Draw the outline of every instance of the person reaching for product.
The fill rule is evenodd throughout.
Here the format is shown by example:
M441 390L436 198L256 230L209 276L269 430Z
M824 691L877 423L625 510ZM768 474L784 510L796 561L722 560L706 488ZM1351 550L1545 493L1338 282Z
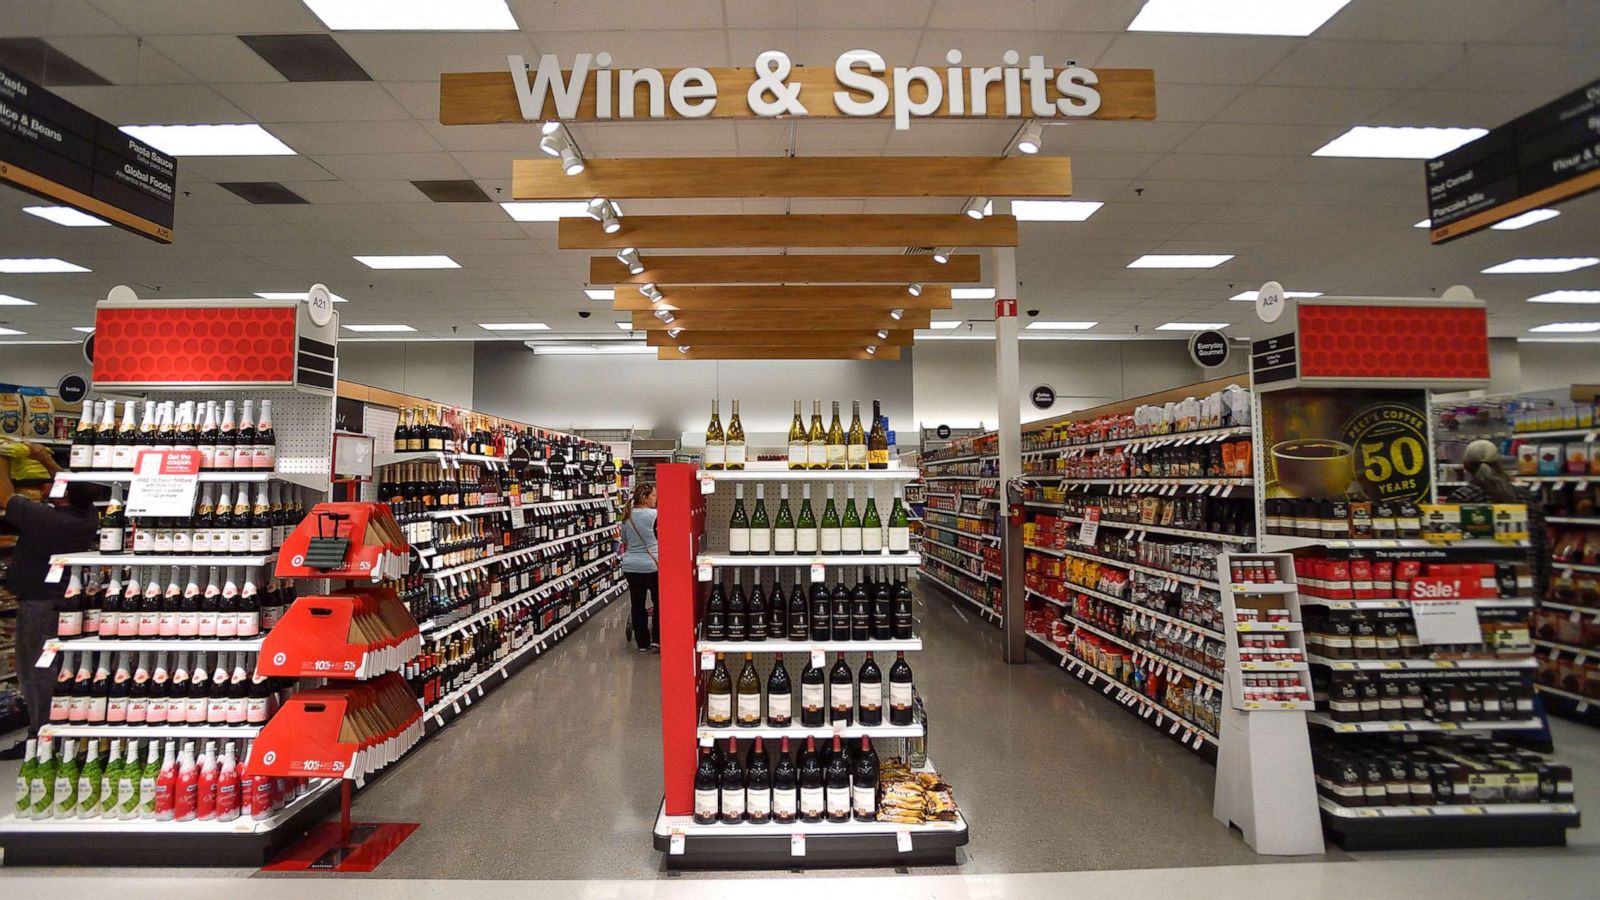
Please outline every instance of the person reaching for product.
M1466 448L1462 463L1467 477L1467 484L1453 491L1449 503L1492 503L1525 504L1528 510L1528 522L1536 596L1544 597L1549 587L1552 564L1552 554L1541 499L1511 481L1504 468L1504 462L1498 448L1493 442L1479 439L1472 442Z
M646 652L659 643L658 629L660 600L658 543L656 531L657 512L656 507L657 497L654 483L641 483L634 490L632 500L624 514L621 526L623 549L621 568L629 587L631 604L630 632L640 652ZM652 618L646 604L647 595L654 599L658 614Z
M98 486L85 482L69 482L63 499L36 501L18 492L13 477L13 459L0 454L0 516L19 533L11 562L7 587L19 598L16 641L17 674L30 719L30 734L35 734L47 720L59 659L46 669L35 665L46 640L54 635L58 603L63 599L65 584L59 580L53 584L46 581L51 555L89 550L94 544L98 525L94 504L102 492ZM28 457L52 478L61 470L45 447L28 443ZM0 753L2 759L21 759L22 743Z

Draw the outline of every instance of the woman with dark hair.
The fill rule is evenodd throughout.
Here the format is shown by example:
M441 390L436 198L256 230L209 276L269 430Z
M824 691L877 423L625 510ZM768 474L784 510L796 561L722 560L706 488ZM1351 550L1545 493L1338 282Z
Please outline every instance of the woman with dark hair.
M1448 501L1454 503L1494 503L1523 504L1527 505L1533 574L1537 596L1544 597L1549 586L1552 558L1542 501L1511 481L1504 469L1504 462L1497 446L1489 440L1475 440L1467 446L1463 459L1463 467L1467 476L1467 483L1455 491Z
M660 642L647 606L647 596L653 597L659 612L659 561L656 528L656 489L654 484L641 482L635 488L630 502L623 515L621 526L623 549L621 567L630 590L631 608L630 632L640 652L647 652Z

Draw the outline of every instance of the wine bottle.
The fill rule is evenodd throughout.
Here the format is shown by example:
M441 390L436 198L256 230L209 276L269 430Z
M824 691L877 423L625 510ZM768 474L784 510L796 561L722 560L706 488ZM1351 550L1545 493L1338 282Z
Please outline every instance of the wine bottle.
M872 639L871 626L871 618L872 608L869 590L863 579L859 566L856 573L856 582L851 591L850 597L851 607L851 641L868 641Z
M698 824L715 824L720 817L719 774L709 747L701 747L694 782L694 802L693 821Z
M789 728L792 723L792 688L789 676L784 665L783 654L779 653L775 658L767 683L767 707L766 722L769 727L778 728Z
M882 672L873 658L872 652L868 651L857 675L859 687L858 716L859 723L864 726L880 726L883 720L883 697Z
M829 758L824 773L826 793L826 814L828 822L837 823L848 822L851 817L851 774L847 755L843 750L840 736L836 733L833 738L833 752Z
M101 471L113 469L116 439L115 401L106 400L101 403L100 420L96 427L91 457L90 468Z
M425 449L429 451L446 451L449 428L443 423L438 406L429 406L427 410L427 419L424 432L425 438Z
M750 521L744 505L742 484L735 484L735 502L728 529L729 551L732 554L742 555L751 553Z
M719 416L719 401L714 399L711 417L706 430L705 445L702 457L702 468L708 470L724 470L726 461L726 440Z
M111 497L100 517L98 531L98 549L101 554L120 554L124 552L126 537L127 521L123 511L122 485L113 485Z
M80 815L85 818L107 817L113 815L116 804L118 780L123 769L123 740L114 738L110 743L105 764L101 771L98 793L98 802L91 808L80 805Z
M811 505L810 484L802 484L802 503L795 529L795 553L804 556L813 556L818 553L819 541L817 521Z
M852 400L852 419L847 434L847 444L846 461L848 469L857 470L865 470L868 466L868 453L867 436L860 418L860 400Z
M28 793L30 807L29 819L44 819L51 818L53 814L57 763L54 757L54 741L38 742L36 753L37 757L33 771L29 778Z
M894 631L893 608L893 589L887 581L880 578L872 588L872 639L882 641L892 639Z
M727 749L719 777L721 812L721 821L726 824L737 824L743 822L745 817L746 786L745 773L740 758L736 737L729 737L727 745Z
M813 641L824 642L829 640L831 636L831 594L823 582L812 582L810 594L810 634Z
M794 402L794 414L788 436L788 468L792 470L805 469L809 466L808 452L807 431L802 415L801 401L797 399Z
M894 489L894 498L888 525L888 552L893 553L909 553L909 520L903 501L903 488L897 484Z
M255 465L255 418L254 401L246 398L242 403L241 417L235 435L235 470L252 471Z
M771 523L764 504L764 485L758 483L755 487L755 507L750 519L749 530L750 554L755 555L769 555L773 553L773 539Z
M813 409L810 425L807 436L808 462L808 469L818 470L827 468L827 433L822 419L820 398L813 401Z
M100 631L103 608L103 594L101 582L102 570L98 567L90 567L87 573L82 604L83 616L82 632L83 636L98 637Z
M808 736L798 764L799 796L799 815L803 822L814 823L822 821L826 811L824 784L824 775L819 757L816 751L815 738Z
M802 641L807 638L809 622L808 605L803 579L804 569L796 569L794 584L788 602L788 640L793 641Z
M858 555L862 553L862 525L860 516L855 503L854 484L846 484L846 503L840 526L840 552L850 555Z
M844 575L838 574L831 595L830 617L831 629L831 639L839 643L851 640L852 616L852 605L850 589L846 586Z
M847 468L847 453L846 434L840 419L840 401L832 401L832 419L828 429L825 447L827 464L826 468L833 470L843 470Z
M702 630L704 639L710 641L721 641L727 639L727 602L720 577L712 585L706 603Z
M758 727L761 723L761 683L753 663L753 654L746 652L744 656L744 663L738 676L735 687L737 692L736 707L737 723L739 727Z
M747 633L747 605L741 582L742 578L742 569L735 568L733 586L728 599L728 640L733 641L742 641L746 639Z
M778 509L772 530L771 553L778 555L793 555L796 551L796 528L789 502L787 483L779 486L780 496ZM758 518L762 513L760 506L758 493Z
M234 555L243 555L249 552L250 531L252 527L251 504L248 484L240 483L236 488L233 501L232 514L232 528L228 535L229 552Z
M74 470L86 470L91 468L93 459L95 415L98 401L89 400L84 402L79 420L74 428L69 453L68 468ZM19 803L26 795L19 791ZM19 813L22 808L19 804Z
M865 510L862 516L860 536L862 554L875 556L883 553L883 524L875 502L874 492L868 486Z
M726 666L723 654L717 653L716 662L708 683L707 702L707 727L725 728L731 726L733 701L732 694L732 680Z
M773 581L767 593L766 602L768 608L766 634L771 639L777 641L784 640L787 635L788 619L788 610L787 603L781 582L781 571L773 568L772 573Z
M889 706L890 724L898 726L913 724L914 687L912 670L905 660L905 651L898 651L896 660L890 669Z
M56 637L64 639L71 639L81 637L83 633L84 614L83 609L83 590L82 567L77 564L70 567L67 586L64 591L62 601L57 604L57 615Z
M206 401L204 417L201 422L196 438L196 446L201 455L201 467L203 471L211 471L216 468L215 457L219 426L217 416L215 401Z
M127 468L134 468L140 454L156 448L156 436L158 421L158 406L155 401L145 400L140 423L134 434L133 442L129 454L129 462Z
M78 777L80 764L76 739L67 738L64 744L61 759L55 770L53 801L49 816L58 819L70 818L76 813Z
M157 622L157 636L163 638L176 638L179 633L179 621L181 613L183 586L180 580L180 571L178 566L170 566L169 578L162 594Z
M756 737L746 768L746 820L753 824L765 824L771 819L772 797L771 785L772 773L766 749L762 737Z
M236 468L237 436L237 424L235 416L235 404L233 400L224 400L223 411L217 434L214 456L214 468L220 471L229 471Z
M124 820L136 819L139 815L139 789L143 775L138 754L139 749L137 740L128 740L126 747L126 755L117 779L115 805L112 811L116 818ZM153 758L157 741L151 740L148 744Z
M745 434L739 412L739 401L735 398L731 403L731 414L725 438L725 452L724 468L728 470L741 470L745 468L747 448Z
M837 555L841 553L842 532L840 519L835 503L833 483L826 485L826 501L819 531L819 542L820 554L824 556Z
M135 401L125 401L122 421L117 429L112 449L110 464L113 470L132 470L134 466L134 450L138 440L137 425L135 414Z
M823 670L809 660L802 672L801 681L801 725L808 727L819 727L825 724L827 704Z
M880 769L878 757L868 736L863 735L851 771L852 812L857 822L875 822L878 809L878 792Z
M904 580L899 580L896 585L892 606L893 612L893 638L899 640L911 639L913 635L914 616L913 611L913 596Z
M766 641L768 633L768 601L760 583L760 574L759 569L753 576L751 590L747 601L746 620L746 634L748 640L758 642Z
M250 508L249 528L247 532L246 549L250 554L265 555L274 549L271 542L272 530L270 515L271 508L267 483L263 481L256 485L255 496Z
M256 428L254 447L255 462L254 469L261 471L275 471L277 448L271 409L272 403L271 399L263 399L261 403L260 418Z
M868 467L872 469L887 469L889 464L888 439L888 434L882 418L880 401L874 399L873 404L872 424L868 437Z
M854 694L853 675L842 651L837 654L836 660L829 673L829 690L830 722L843 722L847 727L853 723Z
M792 824L797 817L798 805L797 791L798 785L798 771L792 756L788 737L782 737L777 758L774 762L772 773L772 820L779 824Z

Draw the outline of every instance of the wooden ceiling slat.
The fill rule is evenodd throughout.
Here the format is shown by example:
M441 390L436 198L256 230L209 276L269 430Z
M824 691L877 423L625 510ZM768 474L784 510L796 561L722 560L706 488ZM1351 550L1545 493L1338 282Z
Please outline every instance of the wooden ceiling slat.
M1065 198L1071 196L1071 163L1068 157L1021 156L1013 157L762 157L589 159L582 172L568 177L556 158L513 160L513 200L585 200L600 196L619 201L633 199L787 197L956 197Z
M683 344L698 346L770 346L777 342L787 346L817 346L864 347L869 345L890 346L908 346L914 343L913 330L888 331L888 338L879 338L875 330L819 331L800 329L784 332L764 331L713 331L699 329L685 332L673 339L665 330L646 331L647 345L671 347Z
M562 250L696 248L736 248L831 247L852 248L956 246L961 247L1015 247L1019 239L1015 217L997 214L979 220L957 213L953 214L858 215L710 215L623 216L620 230L607 235L599 222L587 217L569 217L558 220L558 247Z
M867 354L864 349L778 346L768 347L696 347L691 345L691 349L685 353L673 348L658 348L658 360L735 360L774 359L785 360L818 359L880 361L899 360L902 348L894 346L880 346L875 354Z
M869 311L847 312L828 310L815 313L754 314L741 312L685 312L675 317L670 326L648 311L632 312L633 329L651 331L677 327L692 331L699 329L730 331L762 331L868 329L924 329L930 327L931 315L928 310L905 310L901 319L896 320L886 311Z
M617 286L613 307L625 311L663 308L690 311L844 310L935 309L952 309L953 303L949 286L926 285L920 296L912 296L902 285L888 286L668 286L662 289L666 297L659 305L653 304L630 285Z
M690 255L678 256L664 255L642 256L645 271L633 276L614 256L592 257L589 284L637 284L652 282L662 286L693 284L807 284L975 283L981 280L981 258L975 254L952 254L947 264L936 263L930 255L886 255L844 254L836 255Z

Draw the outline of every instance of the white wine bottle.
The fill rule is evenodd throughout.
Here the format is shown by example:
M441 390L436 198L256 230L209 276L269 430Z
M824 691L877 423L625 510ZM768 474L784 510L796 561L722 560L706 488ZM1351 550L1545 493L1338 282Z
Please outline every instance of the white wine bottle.
M797 399L794 402L794 415L788 435L788 468L792 470L809 468L807 430L802 415L801 401ZM77 444L75 443L73 452L77 452Z
M712 414L706 430L705 446L702 457L702 468L708 470L723 470L726 462L726 440L720 420L718 400L713 400Z

